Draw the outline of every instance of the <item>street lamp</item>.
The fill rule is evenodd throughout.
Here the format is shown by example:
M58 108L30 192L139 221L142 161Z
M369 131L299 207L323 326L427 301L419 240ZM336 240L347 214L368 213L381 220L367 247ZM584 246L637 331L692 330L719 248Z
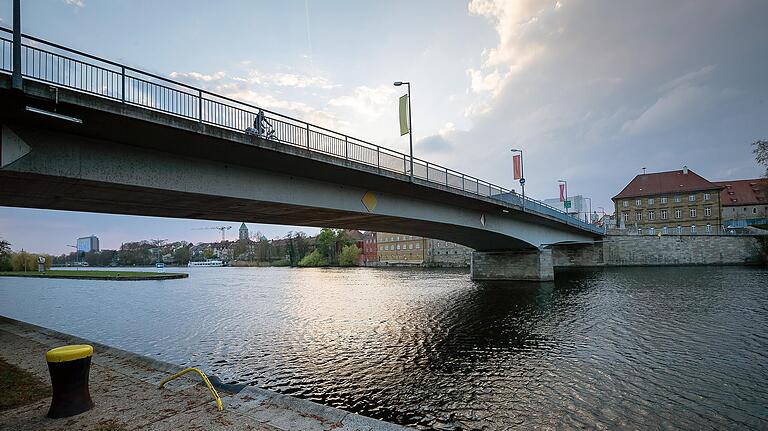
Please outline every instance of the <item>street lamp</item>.
M522 190L522 210L525 211L525 186L524 169L523 154L523 150L519 149L512 148L511 152L520 152L520 180L519 180Z
M583 199L585 199L589 200L589 214L588 223L590 223L593 221L591 220L592 214L592 204L590 196Z
M392 84L395 86L401 86L405 84L407 86L408 108L408 127L409 133L410 155L410 181L413 182L414 175L413 162L413 142L412 125L411 102L411 95L410 82L397 81Z
M78 247L75 245L67 245L67 246L75 249L75 260L76 260L73 264L79 261L78 255L79 253ZM78 269L76 264L76 270L79 270L79 267ZM66 261L65 262L66 264Z
M564 201L564 208L567 215L568 213L568 208L565 208L566 202L568 202L568 194L567 181L565 180L560 179L559 181L558 179L558 183L563 183L564 185L564 194L565 192Z

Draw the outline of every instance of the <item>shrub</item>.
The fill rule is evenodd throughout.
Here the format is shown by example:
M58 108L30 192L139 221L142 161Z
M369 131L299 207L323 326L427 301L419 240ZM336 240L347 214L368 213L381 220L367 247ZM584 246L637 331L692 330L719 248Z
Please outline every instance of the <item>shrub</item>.
M342 250L339 258L339 262L340 266L355 266L357 263L361 252L359 248L355 245L345 245Z
M311 267L328 266L328 261L322 254L319 250L314 250L313 252L303 258L299 261L298 265L302 267Z

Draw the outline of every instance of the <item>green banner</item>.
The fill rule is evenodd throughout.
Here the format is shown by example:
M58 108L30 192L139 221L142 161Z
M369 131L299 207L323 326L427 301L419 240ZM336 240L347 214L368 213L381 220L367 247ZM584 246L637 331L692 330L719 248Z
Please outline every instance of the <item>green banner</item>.
M399 116L400 130L401 136L406 134L409 132L408 111L408 95L404 95L399 98Z

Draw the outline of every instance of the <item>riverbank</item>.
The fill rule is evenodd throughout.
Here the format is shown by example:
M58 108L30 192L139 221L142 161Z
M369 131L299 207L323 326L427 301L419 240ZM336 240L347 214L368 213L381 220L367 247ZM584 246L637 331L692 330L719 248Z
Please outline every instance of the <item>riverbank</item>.
M85 270L48 270L50 271L40 272L31 271L25 272L0 272L0 277L21 277L44 278L91 280L126 281L156 280L176 279L187 278L189 275L185 273L169 273L147 272L133 271L129 272L123 271L107 271Z
M92 344L94 351L90 374L90 393L97 407L80 415L64 419L47 419L45 415L50 404L50 397L0 412L0 429L27 430L87 429L134 430L221 429L244 430L294 430L385 431L406 430L406 428L292 397L257 388L238 385L223 385L216 377L210 377L222 399L225 411L219 412L209 392L196 375L188 374L167 384L165 390L158 389L159 382L182 369L181 367L8 318L0 317L0 358L46 383L50 381L44 354L51 348L67 344Z

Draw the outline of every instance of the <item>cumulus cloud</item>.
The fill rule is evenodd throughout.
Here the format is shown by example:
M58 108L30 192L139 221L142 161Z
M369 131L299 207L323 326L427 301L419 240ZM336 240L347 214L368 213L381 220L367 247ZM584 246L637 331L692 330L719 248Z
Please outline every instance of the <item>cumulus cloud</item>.
M84 7L85 5L85 0L64 0L64 3L70 6L74 6L80 8Z

